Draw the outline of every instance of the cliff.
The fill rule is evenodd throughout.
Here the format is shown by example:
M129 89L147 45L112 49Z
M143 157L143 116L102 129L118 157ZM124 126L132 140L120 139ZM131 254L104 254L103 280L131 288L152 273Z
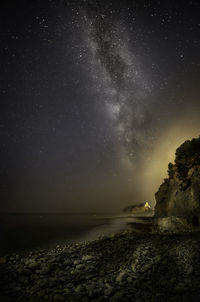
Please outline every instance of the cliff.
M156 200L155 213L155 218L170 217L190 217L192 222L196 220L196 224L198 224L198 217L200 217L200 137L195 139L185 141L176 151L175 164L169 163L168 168L168 178L164 180L155 196Z

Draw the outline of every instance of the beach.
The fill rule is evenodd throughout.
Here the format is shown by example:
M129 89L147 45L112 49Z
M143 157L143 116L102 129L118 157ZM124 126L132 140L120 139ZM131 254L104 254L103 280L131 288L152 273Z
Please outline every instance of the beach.
M131 230L122 230L112 234L103 236L94 240L75 242L59 245L54 248L38 249L14 254L0 258L0 284L2 301L50 301L54 302L65 301L69 302L88 301L102 302L107 301L113 302L144 301L199 301L200 297L199 285L200 279L200 236L199 232L180 234L162 234L154 232Z

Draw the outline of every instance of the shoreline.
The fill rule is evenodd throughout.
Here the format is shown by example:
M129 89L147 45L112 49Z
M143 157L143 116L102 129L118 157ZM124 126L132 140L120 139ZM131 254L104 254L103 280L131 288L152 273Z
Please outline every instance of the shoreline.
M118 215L109 217L108 215L99 217L100 216L94 216L88 215L87 217L81 216L69 216L67 219L64 214L62 219L56 215L48 215L44 217L35 215L29 217L24 214L20 220L18 216L13 222L13 217L9 215L7 218L0 222L0 257L12 253L21 253L26 250L29 251L37 249L51 249L57 245L61 245L67 242L82 242L86 240L94 240L103 235L109 235L116 232L133 227L133 222L135 222L135 229L138 229L139 225L146 226L146 221L150 217L138 217Z
M2 301L50 301L54 302L65 301L69 302L88 301L102 302L107 301L113 302L144 301L199 301L200 297L199 285L200 281L200 233L170 234L146 233L139 233L132 231L125 231L109 236L105 236L96 240L59 246L54 249L39 250L11 256L7 259L0 258L0 284Z

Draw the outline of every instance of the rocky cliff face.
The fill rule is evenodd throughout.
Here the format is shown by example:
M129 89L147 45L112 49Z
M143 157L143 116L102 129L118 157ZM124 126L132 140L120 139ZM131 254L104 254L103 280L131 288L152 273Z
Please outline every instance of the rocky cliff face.
M155 213L155 217L159 218L164 217L176 216L177 217L193 217L200 216L200 136L199 138L186 141L176 150L175 164L170 163L168 166L168 173L169 177L162 183L158 191L155 195L156 200Z

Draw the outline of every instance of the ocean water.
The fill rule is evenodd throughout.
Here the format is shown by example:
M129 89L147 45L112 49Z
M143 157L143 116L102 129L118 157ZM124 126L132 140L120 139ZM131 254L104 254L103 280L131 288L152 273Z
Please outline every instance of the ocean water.
M118 231L123 230L130 229L129 221L140 222L140 218L134 217L127 217L127 215L117 214L0 214L0 255L9 254L15 252L21 252L41 248L50 248L55 246L72 242L79 242L87 240L93 240L104 235L109 235Z

